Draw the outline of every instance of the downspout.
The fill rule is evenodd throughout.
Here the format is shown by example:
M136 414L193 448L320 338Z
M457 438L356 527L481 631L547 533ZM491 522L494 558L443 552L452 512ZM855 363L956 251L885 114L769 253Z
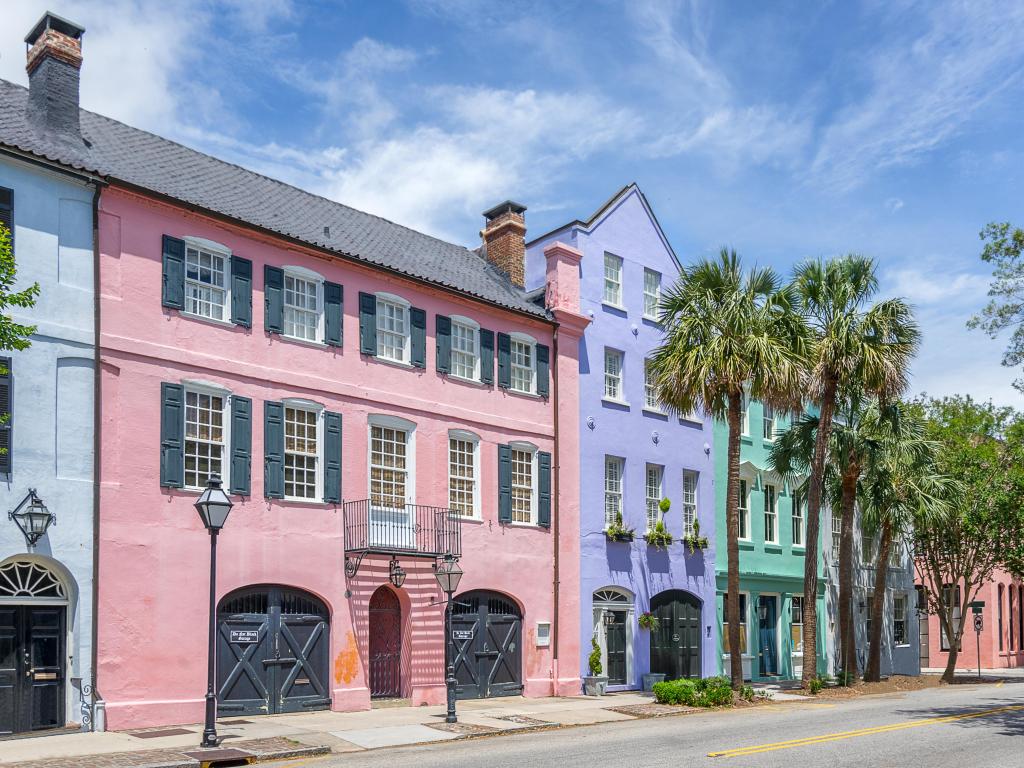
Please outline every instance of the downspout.
M554 416L553 445L554 457L553 486L553 521L552 528L553 550L553 607L552 630L553 656L553 695L558 695L559 665L559 619L560 597L560 569L559 544L560 516L559 512L561 455L559 441L559 396L560 392L558 375L559 367L559 327L556 325L553 335L553 391L552 404Z
M82 682L83 688L82 693L84 701L90 705L90 730L105 730L105 719L102 715L102 708L97 705L98 695L96 688L98 665L98 644L99 540L100 498L101 415L100 316L100 263L99 218L100 185L98 181L94 187L92 212L94 276L94 370L93 497L92 561L91 668L90 691L85 690L86 681Z

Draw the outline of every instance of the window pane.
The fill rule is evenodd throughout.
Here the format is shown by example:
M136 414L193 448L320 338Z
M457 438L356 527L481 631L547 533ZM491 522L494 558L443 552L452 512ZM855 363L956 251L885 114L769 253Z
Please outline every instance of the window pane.
M684 469L683 476L683 491L682 495L683 507L683 531L684 535L692 535L694 523L696 519L697 507L697 493L698 473Z
M605 397L616 400L622 400L622 366L623 354L619 351L605 348Z
M303 279L286 274L284 284L284 333L289 336L312 341L318 341L319 320L318 284L314 281Z
M408 332L408 326L406 316L406 307L378 297L376 318L377 330L377 355L382 358L399 362L406 362L406 343Z
M650 359L645 359L645 408L652 410L661 410L661 404L657 396L657 391L654 382L652 367L653 363Z
M511 342L511 388L516 391L528 393L534 393L534 387L533 344L514 338Z
M469 379L477 379L477 329L460 323L453 322L451 328L451 371L453 375Z
M646 514L648 530L653 529L661 516L659 505L663 495L663 467L656 465L648 464L646 468Z
M317 499L317 470L319 454L318 439L318 415L316 411L290 407L285 407L285 496L289 498L310 499Z
M186 251L185 308L187 312L204 317L220 320L224 319L226 298L225 269L225 257L189 247Z
M407 499L407 449L408 433L403 430L372 424L371 431L370 481L371 506L380 509L404 509Z
M803 507L804 501L802 497L795 496L793 500L792 513L792 542L794 546L803 546L804 528Z
M621 459L606 456L605 467L605 517L606 525L616 524L622 512L622 475L623 463Z
M512 522L532 523L534 519L533 454L530 450L513 449L511 453L512 473Z
M621 284L622 276L622 259L606 252L604 260L604 274L605 278L604 289L604 301L616 305L621 305L621 294L622 288Z
M223 420L224 398L217 395L186 391L185 404L185 486L191 488L204 488L211 474L215 473L223 476L223 459L224 445Z
M644 275L644 309L643 314L648 317L656 317L658 310L658 303L660 299L661 281L661 276L658 272L645 268Z
M776 489L774 485L765 485L763 490L764 510L764 535L766 543L773 543L777 542L777 522Z
M454 438L450 438L449 447L449 507L461 515L470 516L475 515L475 442Z

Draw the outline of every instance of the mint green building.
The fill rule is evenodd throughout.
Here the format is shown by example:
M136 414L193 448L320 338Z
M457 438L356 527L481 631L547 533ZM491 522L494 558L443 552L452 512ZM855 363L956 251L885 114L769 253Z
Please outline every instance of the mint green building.
M756 681L799 679L802 671L802 608L805 553L805 503L795 503L792 484L768 469L768 457L773 438L788 427L788 419L774 416L771 409L751 400L742 420L740 479L740 607L744 679ZM718 624L718 661L720 670L727 674L729 666L725 633L727 580L726 505L728 427L717 420L714 424L716 532L716 573ZM826 572L820 564L817 607L818 625L818 670L826 671ZM819 549L828 539L829 530L819 534Z

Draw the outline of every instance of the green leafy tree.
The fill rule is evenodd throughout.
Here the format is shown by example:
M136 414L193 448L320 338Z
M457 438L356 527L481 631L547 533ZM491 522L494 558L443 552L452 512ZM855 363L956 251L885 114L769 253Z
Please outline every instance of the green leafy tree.
M993 266L993 277L988 294L990 300L980 313L968 321L969 328L982 330L994 339L1008 329L1012 329L1008 345L1003 355L1002 364L1007 367L1016 367L1024 363L1024 258L1024 230L1012 226L1007 222L993 223L986 225L979 235L984 244L980 259ZM1014 381L1015 388L1024 392L1024 378Z
M1024 418L1012 409L977 402L964 395L924 401L920 405L927 417L926 436L938 444L934 463L941 474L959 481L946 498L949 508L948 514L939 520L920 514L915 515L913 537L917 579L925 586L928 613L936 614L950 648L943 681L952 682L960 645L968 615L967 605L975 599L981 586L991 578L996 568L1003 567L1020 574L1024 559L1024 510L1020 501L1024 498ZM954 617L954 607L963 606L959 622ZM959 590L959 601L952 597Z
M896 398L906 387L910 362L919 346L920 334L909 307L902 299L891 299L869 304L879 288L873 260L855 254L827 260L810 260L796 267L793 286L800 309L813 332L804 385L806 396L817 409L819 421L807 484L806 555L804 577L803 660L802 684L806 689L817 675L817 595L822 484L834 416L841 394L856 391L886 400Z
M33 307L40 288L37 283L19 291L14 291L17 275L17 271L11 243L11 234L9 229L0 222L0 350L22 350L30 346L30 337L35 331L35 326L25 325L15 322L10 311L13 306L24 309ZM8 423L10 413L0 413L0 425ZM0 373L8 373L4 366L0 364ZM0 451L6 452L6 448L0 447Z
M728 427L726 503L726 526L728 569L728 604L735 615L739 602L738 504L740 449L740 416L746 394L787 412L799 406L801 377L808 344L806 324L794 310L795 295L771 269L755 268L745 272L737 253L723 248L717 260L705 260L684 269L675 285L663 296L660 316L666 330L664 344L653 353L652 372L661 402L679 413L702 411L725 421ZM742 685L742 661L740 653L739 622L734 618L728 625L732 685L738 690Z

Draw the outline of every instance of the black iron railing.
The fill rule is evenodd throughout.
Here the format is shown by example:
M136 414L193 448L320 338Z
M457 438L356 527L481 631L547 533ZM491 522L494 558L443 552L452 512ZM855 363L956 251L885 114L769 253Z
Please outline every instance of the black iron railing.
M449 555L458 558L461 554L461 516L450 508L410 504L399 506L384 506L366 499L343 503L345 559L353 556L361 560L365 554L389 554L411 557L442 558Z

